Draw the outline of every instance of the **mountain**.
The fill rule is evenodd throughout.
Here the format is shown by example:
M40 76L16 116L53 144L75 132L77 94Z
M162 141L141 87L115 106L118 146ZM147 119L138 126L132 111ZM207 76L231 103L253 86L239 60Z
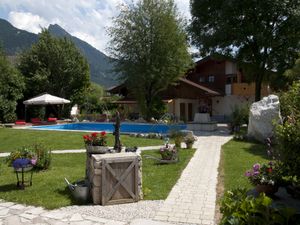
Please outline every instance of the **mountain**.
M112 59L100 51L96 49L89 44L83 41L78 38L71 35L58 25L56 24L54 25L50 25L48 29L50 33L54 36L59 37L65 37L71 39L76 46L86 58L90 66L91 77L91 81L99 84L107 88L118 84L117 78L118 76L112 71L114 67L114 63ZM6 20L0 19L0 42L3 47L6 54L13 57L21 51L29 48L32 44L37 42L38 38L38 35L22 30L18 29L14 27L8 22Z
M38 35L22 30L18 29L13 26L8 22L5 20L0 18L0 46L3 47L4 51L10 56L15 55L20 52L24 50L30 48L33 43L37 42L38 38Z

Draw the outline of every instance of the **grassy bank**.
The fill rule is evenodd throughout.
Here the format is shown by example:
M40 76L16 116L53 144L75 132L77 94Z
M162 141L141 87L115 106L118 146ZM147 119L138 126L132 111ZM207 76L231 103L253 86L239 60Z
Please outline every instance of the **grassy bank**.
M247 181L249 180L244 176L245 171L252 168L253 164L258 162L260 163L269 161L266 152L266 146L262 144L258 143L248 142L242 141L232 140L222 146L221 162L220 167L220 171L224 185L225 191L231 189L238 187L251 188L251 184Z

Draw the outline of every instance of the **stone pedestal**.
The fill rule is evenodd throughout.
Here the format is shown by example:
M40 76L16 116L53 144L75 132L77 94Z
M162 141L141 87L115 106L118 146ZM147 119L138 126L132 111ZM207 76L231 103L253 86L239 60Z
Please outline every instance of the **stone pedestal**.
M136 153L129 153L98 154L93 154L88 156L87 163L87 178L90 183L90 188L92 199L94 204L99 204L104 205L124 203L135 202L143 198L142 191L142 165L141 156Z

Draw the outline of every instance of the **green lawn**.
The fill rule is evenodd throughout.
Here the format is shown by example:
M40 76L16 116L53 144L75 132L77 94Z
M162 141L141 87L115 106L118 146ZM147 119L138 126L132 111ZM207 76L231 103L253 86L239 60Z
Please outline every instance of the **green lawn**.
M6 128L0 128L0 138L1 142L0 147L0 152L8 152L13 151L23 146L31 145L37 143L41 143L53 150L68 149L80 149L84 148L84 144L82 136L88 133L80 132L54 131L30 130L25 130ZM121 135L121 141L123 145L131 147L136 146L149 146L162 145L165 141L158 139L134 138L127 135ZM108 145L113 147L114 141L114 137L112 134L108 134Z
M77 203L73 201L69 191L64 180L65 177L72 182L83 178L85 173L85 165L86 155L82 153L75 153L73 154L59 154L53 155L52 164L50 169L46 171L36 172L33 175L33 185L22 190L17 189L16 184L16 177L11 167L9 167L5 164L0 164L0 199L37 206L42 206L49 209L72 205ZM169 192L175 183L194 152L194 150L180 150L180 162L176 164L164 165L157 165L154 160L143 158L143 187L146 192L145 199L162 199L166 198ZM147 151L144 154L158 155L157 150Z
M183 149L179 151L179 162L175 164L158 164L154 159L145 158L145 155L149 155L154 156L159 158L160 154L156 151L146 151L142 152L143 160L143 185L144 199L148 200L152 200L165 199L168 195L170 191L175 184L179 177L180 177L181 173L188 163L196 150Z
M231 189L240 187L241 188L251 188L251 185L248 180L244 175L245 172L252 167L254 163L260 163L269 161L266 152L266 146L262 144L241 141L232 140L222 146L222 155L220 167L221 168L222 180L224 181L224 185L225 191Z

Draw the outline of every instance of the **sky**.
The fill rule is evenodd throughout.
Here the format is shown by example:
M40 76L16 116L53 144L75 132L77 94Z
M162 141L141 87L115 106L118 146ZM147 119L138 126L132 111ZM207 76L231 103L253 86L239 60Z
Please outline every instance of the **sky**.
M49 24L58 24L64 29L72 35L77 37L87 42L102 52L106 53L107 43L109 38L105 30L111 25L112 18L118 14L118 6L132 1L130 0L0 0L0 18L6 19L15 27L34 33L39 33L42 27L44 28L49 26ZM175 2L181 15L187 19L190 19L189 4L189 0L175 0Z

